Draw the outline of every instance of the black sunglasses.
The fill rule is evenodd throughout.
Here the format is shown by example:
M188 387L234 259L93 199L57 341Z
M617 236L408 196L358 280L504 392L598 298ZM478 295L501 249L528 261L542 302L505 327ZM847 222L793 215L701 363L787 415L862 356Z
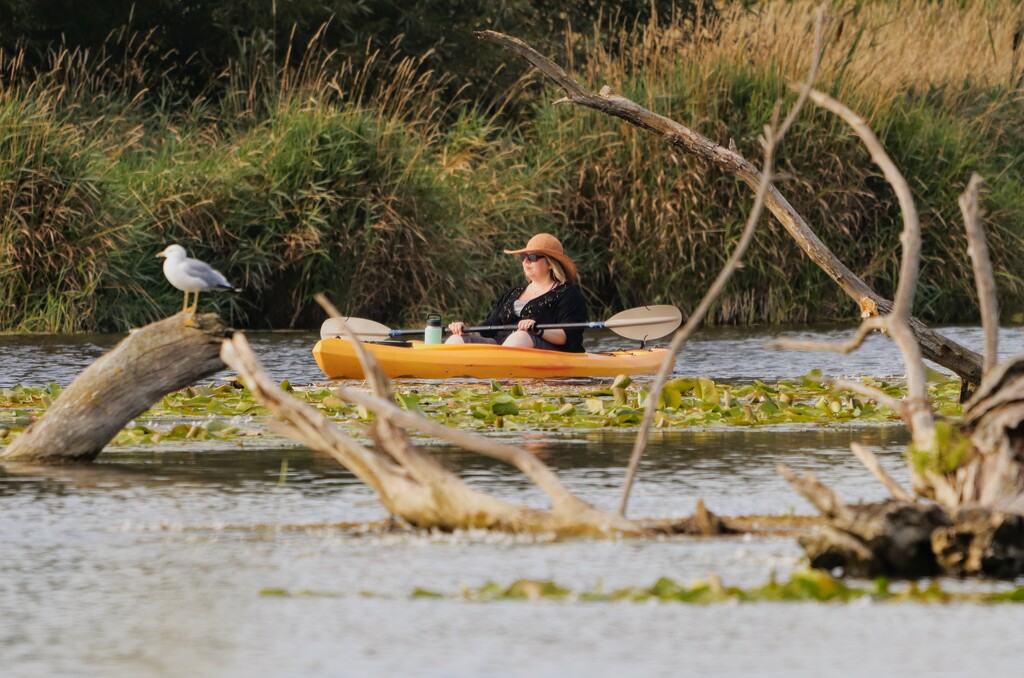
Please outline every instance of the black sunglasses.
M525 253L520 255L521 261L528 261L534 263L540 259L547 259L544 255L533 253Z

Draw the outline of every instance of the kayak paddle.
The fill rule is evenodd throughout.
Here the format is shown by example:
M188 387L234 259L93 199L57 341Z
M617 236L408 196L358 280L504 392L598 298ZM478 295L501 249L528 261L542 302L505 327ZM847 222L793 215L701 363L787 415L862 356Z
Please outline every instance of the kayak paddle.
M604 321L580 323L536 324L537 329L609 329L626 338L642 341L660 338L674 331L681 324L682 314L676 307L669 305L658 305L633 308L616 314ZM399 337L423 334L425 328L411 329L392 329L380 323L366 319L353 317L339 318L326 319L321 328L321 339L343 337L342 323L362 341L383 341ZM464 332L497 331L512 331L517 329L517 325L484 325L465 328ZM450 335L450 330L445 326L442 333Z

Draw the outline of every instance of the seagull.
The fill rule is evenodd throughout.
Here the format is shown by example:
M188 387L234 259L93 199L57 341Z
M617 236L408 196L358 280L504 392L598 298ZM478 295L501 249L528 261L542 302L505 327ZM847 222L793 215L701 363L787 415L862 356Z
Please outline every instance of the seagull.
M197 310L199 292L216 290L240 292L240 288L233 287L221 273L202 261L188 257L185 249L176 243L167 247L156 256L165 258L163 265L163 273L172 286L184 292L183 311L191 310L194 314ZM188 303L189 293L194 293L195 297L191 308Z

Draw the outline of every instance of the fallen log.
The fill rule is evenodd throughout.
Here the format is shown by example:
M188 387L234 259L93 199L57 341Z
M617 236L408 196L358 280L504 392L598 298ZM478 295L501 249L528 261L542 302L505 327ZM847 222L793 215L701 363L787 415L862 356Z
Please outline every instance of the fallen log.
M909 579L938 576L977 577L1012 579L1024 574L1024 516L979 505L948 510L936 504L894 500L873 503L844 505L836 494L811 474L797 475L783 465L778 471L825 516L828 522L797 538L812 567L832 571L837 570L847 577L866 577L885 576Z
M981 576L1003 579L1012 579L1024 574L1024 516L993 510L981 506L961 509L954 513L951 526L936 529L931 536L931 544L939 565L945 573L958 577Z
M231 336L231 331L216 314L195 315L183 312L133 331L113 349L84 370L55 401L42 418L34 422L12 442L0 457L3 462L63 463L93 461L107 444L128 422L148 409L162 397L225 368L219 356L222 341Z

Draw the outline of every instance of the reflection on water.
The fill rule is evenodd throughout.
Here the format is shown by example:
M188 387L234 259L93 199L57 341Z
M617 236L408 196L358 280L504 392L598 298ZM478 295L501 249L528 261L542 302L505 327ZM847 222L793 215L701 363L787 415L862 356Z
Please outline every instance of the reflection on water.
M764 348L765 342L782 337L839 342L852 336L852 328L783 327L779 328L713 328L701 330L687 345L677 361L676 373L692 376L705 376L718 380L778 380L803 375L816 368L832 376L900 376L904 372L898 351L890 340L877 334L868 338L861 349L849 355L771 350ZM21 384L37 386L53 382L67 386L78 373L120 340L122 335L0 335L0 388ZM246 335L273 378L303 384L325 381L323 376L310 352L319 335L311 332L251 332ZM974 327L938 328L941 333L973 350L983 350L982 329ZM586 348L593 351L635 347L635 343L608 332L589 332ZM1004 358L1024 352L1024 332L1019 328L1004 328L1001 334L1000 355ZM226 372L216 377L230 376Z

